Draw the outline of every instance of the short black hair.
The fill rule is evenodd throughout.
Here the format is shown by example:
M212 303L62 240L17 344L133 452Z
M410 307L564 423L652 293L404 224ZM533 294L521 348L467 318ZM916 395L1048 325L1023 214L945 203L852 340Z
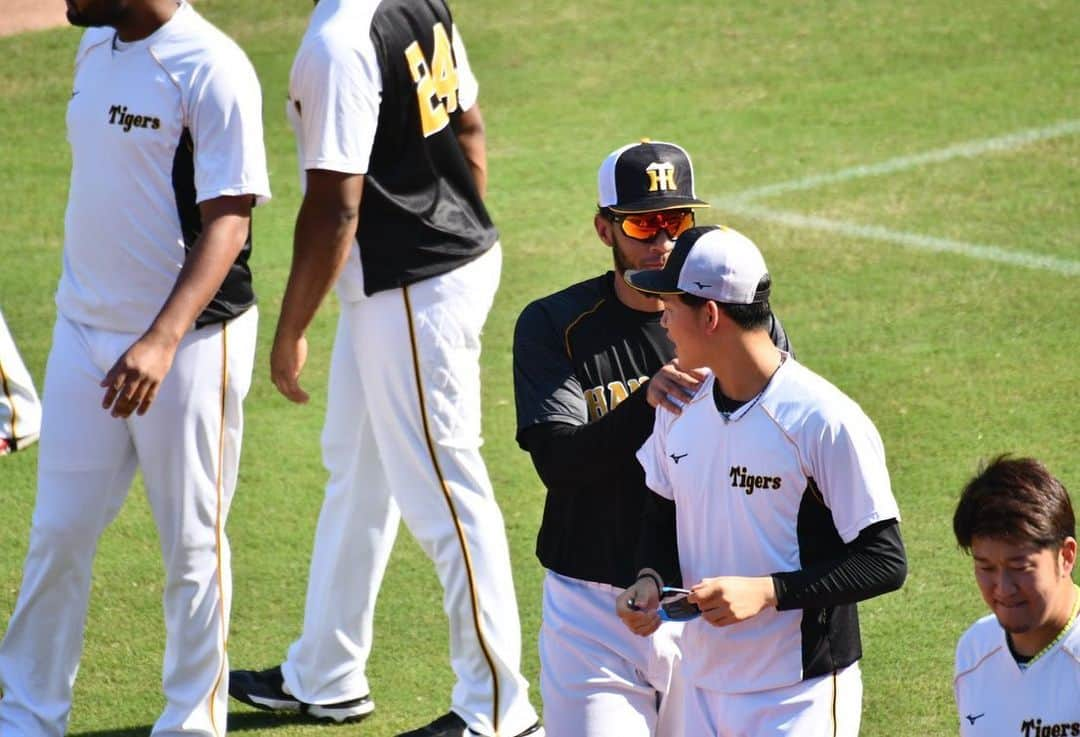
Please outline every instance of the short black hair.
M678 295L682 302L688 306L696 308L702 306L710 301L715 301L721 311L730 319L743 330L748 331L763 329L767 330L771 327L773 316L770 304L767 299L749 304L735 304L721 302L689 293L683 292ZM767 273L759 283L757 292L762 292L768 289L771 281L770 277Z
M1049 472L1043 464L1032 458L1013 458L1002 454L982 467L963 490L953 518L953 528L958 544L964 549L970 551L973 537L1002 539L1057 550L1068 537L1076 537L1075 517L1069 495L1063 484Z

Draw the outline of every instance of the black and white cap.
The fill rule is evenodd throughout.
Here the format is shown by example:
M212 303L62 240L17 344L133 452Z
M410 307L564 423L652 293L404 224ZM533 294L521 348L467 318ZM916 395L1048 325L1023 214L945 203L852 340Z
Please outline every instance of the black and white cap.
M728 304L750 304L768 301L771 281L763 256L751 240L735 230L722 226L711 225L691 228L678 237L663 269L625 271L624 278L631 286L640 291L662 295L686 293Z
M708 203L695 198L693 170L689 154L677 144L643 139L638 143L625 145L609 154L600 166L598 178L599 206L620 213L633 213L688 208L709 207Z

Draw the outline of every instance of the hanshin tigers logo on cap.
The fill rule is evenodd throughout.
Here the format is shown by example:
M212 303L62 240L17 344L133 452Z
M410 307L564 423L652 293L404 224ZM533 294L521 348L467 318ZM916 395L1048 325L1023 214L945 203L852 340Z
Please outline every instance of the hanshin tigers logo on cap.
M599 194L598 205L617 213L636 213L707 207L708 203L695 198L693 170L689 154L681 147L672 143L644 139L639 142L621 147L607 156L601 165L598 175Z
M648 192L669 191L675 192L678 189L675 178L675 165L669 162L653 162L644 170L649 180Z

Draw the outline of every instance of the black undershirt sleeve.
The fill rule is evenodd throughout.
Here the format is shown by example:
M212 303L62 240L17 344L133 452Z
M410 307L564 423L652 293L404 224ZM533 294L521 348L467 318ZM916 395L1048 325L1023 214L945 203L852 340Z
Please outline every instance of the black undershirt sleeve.
M518 441L530 454L539 476L548 489L570 486L580 487L591 482L599 483L610 479L612 472L611 464L636 463L634 455L651 433L654 420L654 410L646 400L646 387L633 392L613 409L595 421L577 426L565 423L551 422L534 425L520 432Z
M906 555L897 520L891 519L873 524L862 530L857 538L846 546L846 553L842 558L823 562L798 571L772 574L778 602L777 609L826 608L853 603L898 589L906 578L907 568Z
M635 569L652 568L661 574L664 585L682 587L680 566L676 542L676 505L673 501L650 492L643 511L643 523L635 554Z

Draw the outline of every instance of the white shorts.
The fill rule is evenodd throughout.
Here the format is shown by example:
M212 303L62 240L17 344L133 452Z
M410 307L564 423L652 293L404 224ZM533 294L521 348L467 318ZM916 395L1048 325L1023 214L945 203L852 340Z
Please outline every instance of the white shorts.
M615 600L620 590L611 586L562 576L549 571L544 581L543 618L539 643L545 730L554 737L682 737L682 684L677 668L681 655L677 644L683 628L682 623L665 623L650 638L639 637L628 630L615 613Z
M862 692L861 672L857 662L840 671L781 688L749 693L727 693L694 687L687 687L686 710L686 735L696 737L765 737L771 735L792 735L796 737L858 737L860 727Z

